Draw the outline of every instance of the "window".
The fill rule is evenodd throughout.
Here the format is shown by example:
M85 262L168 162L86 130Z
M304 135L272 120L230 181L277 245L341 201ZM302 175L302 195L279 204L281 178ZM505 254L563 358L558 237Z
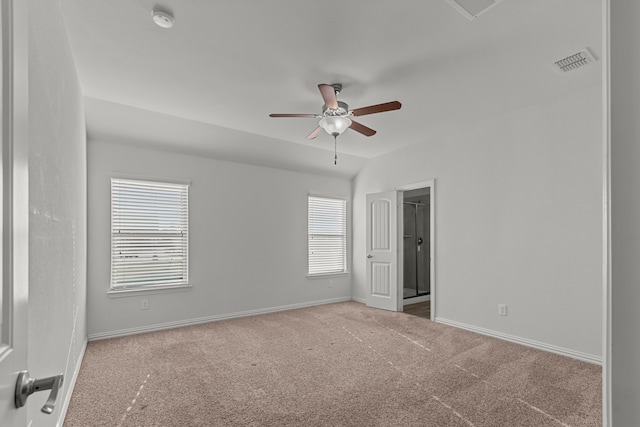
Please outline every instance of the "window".
M339 273L346 273L346 200L342 199L309 196L308 201L308 275L315 275Z
M111 178L111 290L118 290L183 286L188 285L188 184L182 184Z

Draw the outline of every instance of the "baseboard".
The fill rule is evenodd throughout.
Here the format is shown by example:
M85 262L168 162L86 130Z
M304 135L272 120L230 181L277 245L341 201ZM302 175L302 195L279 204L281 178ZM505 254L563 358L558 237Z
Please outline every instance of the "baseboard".
M111 338L169 329L206 323L237 318L277 312L327 304L349 301L353 299L350 296L318 300L302 303L292 304L267 308L215 315L158 324L98 333L88 335L88 341L92 341Z
M430 301L430 295L423 295L425 296L416 297L405 299L403 299L403 304L404 306L417 303L428 301ZM354 296L350 299L352 300L361 303L366 304L366 298L363 298Z
M431 296L429 295L422 295L424 296L413 297L405 299L403 299L403 306L429 301L431 300Z
M59 407L59 414L58 421L56 425L58 427L62 427L69 407L73 392L79 373L80 369L84 356L87 346L87 342L86 338L83 342L83 344L71 379L65 378L65 382L70 384L68 391L64 397L64 399Z
M545 343L503 333L455 321L440 317L436 317L435 321L447 325L452 326L485 335L545 351L599 365L602 365L602 357L580 352L565 348Z

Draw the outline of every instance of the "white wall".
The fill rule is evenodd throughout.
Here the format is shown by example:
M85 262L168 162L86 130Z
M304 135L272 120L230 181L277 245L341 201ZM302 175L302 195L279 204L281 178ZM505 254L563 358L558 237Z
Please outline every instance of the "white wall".
M350 180L292 172L151 150L106 142L90 140L88 148L89 192L88 326L91 339L164 324L295 304L301 305L336 299L351 299L350 275L333 278L332 287L328 279L307 279L307 198L308 192L351 197L351 184ZM148 295L150 310L140 310L140 296L108 298L110 267L110 178L113 172L160 178L191 180L190 195L190 281L193 287L190 291Z
M638 191L640 184L640 54L638 50L640 9L640 2L611 2L610 29L611 33L610 48L611 84L610 88L611 174L611 318L611 376L612 382L610 403L613 426L640 426L640 321L640 199Z
M438 318L517 337L569 351L579 356L597 360L601 357L601 253L602 249L601 180L601 90L599 86L545 104L532 106L489 121L474 128L459 130L453 129L446 139L431 141L377 158L369 162L354 180L354 247L353 296L358 299L365 298L365 195L435 178L435 261L437 312ZM508 317L497 316L497 303L508 304Z
M29 355L28 366L32 377L41 378L61 373L65 374L64 392L59 394L54 415L45 415L39 411L48 396L48 392L36 393L28 399L28 412L34 426L55 426L64 411L64 402L68 402L74 374L79 365L87 334L86 323L86 145L82 96L57 1L43 0L30 0L29 61L29 228L29 330L28 337Z

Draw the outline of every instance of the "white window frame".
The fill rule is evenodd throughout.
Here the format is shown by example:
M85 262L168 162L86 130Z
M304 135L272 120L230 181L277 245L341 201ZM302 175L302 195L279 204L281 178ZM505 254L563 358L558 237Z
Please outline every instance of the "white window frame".
M348 274L348 253L349 241L348 237L349 227L349 219L348 200L344 197L331 196L314 194L309 194L307 200L307 241L308 245L307 274L308 278ZM342 256L342 268L336 268L335 262L331 268L332 260L325 259L327 266L324 270L322 267L322 261L318 259L314 259L314 245L313 243L314 237L331 236L341 236ZM337 231L336 224L332 224L330 228L334 228L326 233L319 233L317 228L318 224L313 224L312 209L318 209L317 202L324 200L331 204L342 204L341 220L341 224L337 224ZM326 219L331 221L331 218Z
M111 180L111 268L109 297L120 296L133 292L146 292L184 290L191 288L189 281L189 195L190 181L167 180L113 176ZM134 281L123 275L123 258L118 256L115 252L122 249L139 257L138 253L153 260L164 260L157 270L143 266L138 262L133 268L138 280ZM127 241L122 238L124 230L128 230L129 238L137 236L138 240L128 247ZM151 241L153 246L146 245L145 239ZM143 207L134 208L138 203ZM129 192L126 196L121 190ZM139 230L134 229L140 224ZM174 256L178 259L176 263Z

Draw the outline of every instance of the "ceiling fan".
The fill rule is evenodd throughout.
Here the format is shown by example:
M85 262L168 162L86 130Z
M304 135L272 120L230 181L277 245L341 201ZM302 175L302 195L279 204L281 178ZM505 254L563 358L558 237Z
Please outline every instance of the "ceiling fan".
M356 117L388 111L397 110L401 108L401 102L395 101L349 110L349 106L345 103L337 100L337 95L342 89L342 84L338 83L332 84L319 84L318 88L324 101L322 110L322 114L270 114L270 117L280 118L282 117L291 118L315 118L320 119L317 127L305 138L310 140L316 138L323 129L330 135L334 137L334 147L337 148L337 137L349 128L368 137L373 136L376 131L353 120L349 117ZM337 164L337 149L334 158L334 164Z

